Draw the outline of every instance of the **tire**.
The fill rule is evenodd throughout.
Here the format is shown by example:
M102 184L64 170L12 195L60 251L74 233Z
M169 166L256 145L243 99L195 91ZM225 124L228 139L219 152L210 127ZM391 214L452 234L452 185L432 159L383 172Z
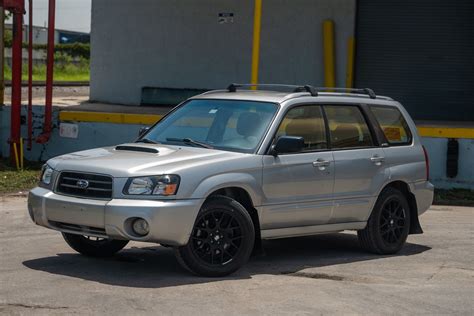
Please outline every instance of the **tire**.
M99 239L101 238L95 239L95 237L90 237L79 235L67 233L62 233L63 237L70 247L80 253L86 256L95 257L108 257L112 256L122 249L128 244L128 240Z
M362 248L370 252L377 254L393 254L398 252L404 245L408 236L410 227L410 208L407 199L403 193L397 189L389 187L383 190L379 196L367 224L366 228L358 231L358 236L359 242Z
M228 275L236 271L240 268L248 261L253 249L255 238L254 226L251 218L248 212L240 203L226 196L217 196L209 198L202 207L195 222L189 241L187 245L175 248L175 252L177 260L184 268L193 273L201 276L212 277L220 277Z

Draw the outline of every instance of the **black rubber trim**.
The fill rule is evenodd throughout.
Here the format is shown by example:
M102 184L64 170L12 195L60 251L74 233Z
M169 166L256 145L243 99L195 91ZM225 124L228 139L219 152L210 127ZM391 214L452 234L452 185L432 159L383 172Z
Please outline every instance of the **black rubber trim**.
M360 106L366 118L366 119L370 124L369 129L371 129L375 140L376 140L377 146L385 147L389 147L389 143L375 116L370 109L370 106L366 104L361 104Z

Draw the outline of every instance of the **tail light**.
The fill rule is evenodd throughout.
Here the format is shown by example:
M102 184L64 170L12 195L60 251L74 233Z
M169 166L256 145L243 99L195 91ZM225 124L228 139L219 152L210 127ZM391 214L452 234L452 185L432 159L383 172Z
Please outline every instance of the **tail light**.
M423 146L422 146L424 154L425 159L426 173L426 178L427 182L429 180L430 172L429 158L426 148Z

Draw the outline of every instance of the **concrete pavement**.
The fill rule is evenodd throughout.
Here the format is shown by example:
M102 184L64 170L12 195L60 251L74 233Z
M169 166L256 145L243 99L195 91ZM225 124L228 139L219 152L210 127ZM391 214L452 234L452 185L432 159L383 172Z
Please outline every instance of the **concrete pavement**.
M18 197L0 197L0 314L14 315L29 314L47 315L66 314L112 314L116 315L167 314L205 315L212 314L240 315L245 314L308 314L443 314L474 315L474 208L435 206L420 219L426 234L410 236L409 242L400 254L392 256L377 256L365 253L359 247L354 232L279 240L265 242L266 255L252 259L246 267L233 276L222 279L201 278L190 275L178 266L172 250L151 244L131 243L115 257L110 259L93 259L78 255L66 245L59 233L36 226L30 221L26 209L26 199Z

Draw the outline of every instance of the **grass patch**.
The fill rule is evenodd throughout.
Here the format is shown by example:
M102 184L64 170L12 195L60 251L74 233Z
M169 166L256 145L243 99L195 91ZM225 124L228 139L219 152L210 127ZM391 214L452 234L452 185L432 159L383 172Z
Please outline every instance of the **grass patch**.
M37 184L42 164L35 162L29 162L25 161L25 167L23 171L17 171L15 166L14 168L10 163L9 160L4 159L0 159L0 194L11 193L16 193L20 191L28 190L36 186Z
M474 206L474 191L467 189L452 189L448 190L444 189L435 189L435 193L434 200L433 204L440 205L447 205L468 206Z
M69 58L64 56L60 58L61 62L56 63L54 66L54 81L60 81L64 82L73 81L90 81L90 69L89 60L85 59L80 59L79 62L73 63ZM33 81L46 81L46 65L44 64L42 65L37 65L33 66ZM28 80L28 65L23 63L22 72L22 80L24 81ZM10 67L6 66L4 70L5 80L11 80L12 76L12 72Z
M90 72L88 67L84 67L79 65L70 64L63 67L55 67L54 72L54 81L61 81L65 82L74 81L90 81ZM33 67L33 81L46 81L46 65L38 65ZM12 76L11 69L10 67L5 67L5 80L11 80ZM22 80L26 81L28 80L27 67L23 67Z

